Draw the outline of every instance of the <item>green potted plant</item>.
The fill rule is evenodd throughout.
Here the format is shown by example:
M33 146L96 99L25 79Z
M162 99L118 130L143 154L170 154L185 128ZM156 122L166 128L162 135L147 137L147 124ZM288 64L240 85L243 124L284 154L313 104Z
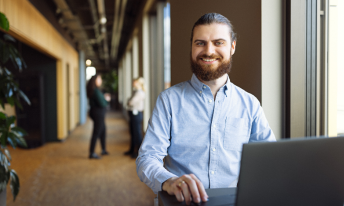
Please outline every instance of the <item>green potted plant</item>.
M103 87L105 91L105 92L112 93L112 94L117 92L118 84L118 76L116 71L113 70L109 72L102 75L103 83Z
M111 106L115 109L117 109L117 98L116 100L118 89L118 76L116 71L113 70L107 73L103 74L102 73L102 78L103 82L102 87L104 91L104 92L112 94L111 95Z
M30 104L30 102L26 95L19 89L19 85L15 80L13 75L5 66L10 60L16 69L22 70L26 65L18 51L13 44L16 40L8 34L4 34L0 39L0 108L5 109L5 103L17 107L22 108L20 101L22 98L26 103ZM20 186L18 177L16 173L10 166L11 157L7 147L8 144L15 148L18 144L26 148L26 143L23 137L26 133L23 129L15 126L16 116L8 116L5 112L0 112L0 193L6 193L6 186L10 181L10 185L14 200L18 194ZM9 23L5 15L0 12L0 28L5 31L9 31ZM6 203L6 199L2 200L0 200Z

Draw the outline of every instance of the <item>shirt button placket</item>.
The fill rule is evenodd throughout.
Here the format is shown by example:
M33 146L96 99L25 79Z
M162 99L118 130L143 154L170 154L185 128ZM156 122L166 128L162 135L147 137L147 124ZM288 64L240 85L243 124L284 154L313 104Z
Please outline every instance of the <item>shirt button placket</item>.
M217 101L213 101L212 99L209 99L209 103L214 103L214 107L213 120L211 124L211 140L210 151L211 149L210 155L210 159L209 176L209 180L210 180L209 184L210 188L213 188L217 186L212 183L216 182L216 178L215 173L217 165L217 159L216 148L218 136L218 126L216 123L218 118L218 114L219 112L217 108L218 106L216 105L218 105Z

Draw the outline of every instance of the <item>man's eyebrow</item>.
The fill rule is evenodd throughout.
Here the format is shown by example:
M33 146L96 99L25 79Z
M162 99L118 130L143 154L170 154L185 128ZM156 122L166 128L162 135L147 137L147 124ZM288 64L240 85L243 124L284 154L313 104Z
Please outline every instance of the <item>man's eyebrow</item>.
M204 40L196 39L194 42L194 43L198 41L205 42L207 41Z
M211 40L212 42L217 41L228 41L225 39L220 38L218 39ZM194 42L194 43L199 41L202 42L206 42L206 40L204 40L196 39Z
M220 38L220 39L211 40L214 41L228 41L225 39Z

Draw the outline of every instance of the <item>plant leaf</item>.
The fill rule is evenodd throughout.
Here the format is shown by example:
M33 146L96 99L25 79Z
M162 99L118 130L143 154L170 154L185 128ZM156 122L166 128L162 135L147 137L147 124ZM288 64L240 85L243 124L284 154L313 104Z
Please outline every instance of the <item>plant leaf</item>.
M16 132L20 134L22 136L27 135L27 132L23 129L17 126L12 128L11 129L11 130Z
M9 22L5 15L4 14L0 12L0 27L6 31L9 31Z
M1 140L1 144L4 148L6 146L7 132L2 132L0 139Z
M8 171L5 173L6 177L5 176L6 185L7 185L10 179L10 171Z
M10 56L8 51L8 47L6 43L4 42L0 42L0 60L2 64L5 64L8 60Z
M12 147L15 148L16 148L16 142L14 141L9 137L8 136L7 140ZM5 145L6 145L6 144L5 143Z
M27 147L26 141L25 140L22 136L15 132L9 132L8 136L14 141L20 145L24 147Z
M12 75L12 74L5 66L4 70L8 76Z
M4 165L3 156L5 156L1 151L0 156L0 165ZM1 181L1 180L0 179L0 181Z
M8 150L6 149L4 149L4 151L10 161L11 161L11 156Z
M5 189L7 184L6 185L6 181L1 181L0 184L0 193Z
M16 41L12 36L8 34L4 34L4 39L7 41L17 42Z
M4 102L0 100L0 101L1 106L4 110L5 108Z
M9 103L12 107L14 104L14 99L12 95L13 95L13 93L11 89L9 95L11 97L7 98L6 97L7 103Z
M11 179L10 184L10 185L13 196L13 201L15 201L17 195L18 195L20 187L19 179L15 171L14 170L10 170L10 178L11 176L10 181Z
M20 90L19 91L19 95L24 99L27 104L31 105L31 103L27 96Z
M18 55L16 54L17 52L15 51L17 51L15 47L13 45L9 44L8 45L8 50L10 58L14 66L21 71L22 67L22 65L21 60L19 63L17 60Z
M10 174L10 173L8 170L6 173L5 167L2 165L0 165L0 192L4 190L6 187L9 180Z
M15 122L16 118L15 116L11 116L7 118L6 121L6 127L8 128Z
M8 171L7 173L3 165L0 165L0 182L1 182L5 181L6 185L7 183L9 179L7 178L9 178L8 174L9 175Z
M14 47L11 48L15 58L18 65L20 64L20 67L22 67L26 68L26 64L24 60L19 52L16 47L12 46Z
M8 167L9 165L7 157L4 155L2 155L1 159L2 165L4 168L7 173L8 171Z
M2 112L0 112L0 119L6 119L6 114Z
M15 104L19 109L23 110L23 108L19 100L18 99L14 99Z

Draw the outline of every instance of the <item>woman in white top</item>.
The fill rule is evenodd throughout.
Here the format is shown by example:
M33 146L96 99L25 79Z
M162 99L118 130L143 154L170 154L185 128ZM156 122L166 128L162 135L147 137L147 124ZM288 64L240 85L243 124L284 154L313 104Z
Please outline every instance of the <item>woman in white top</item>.
M138 154L138 150L142 142L142 125L144 105L145 93L144 80L141 76L133 81L133 94L130 99L129 99L127 104L128 106L128 112L130 119L130 126L131 142L129 151L128 151L123 154L127 155L131 155L132 158L136 158Z

